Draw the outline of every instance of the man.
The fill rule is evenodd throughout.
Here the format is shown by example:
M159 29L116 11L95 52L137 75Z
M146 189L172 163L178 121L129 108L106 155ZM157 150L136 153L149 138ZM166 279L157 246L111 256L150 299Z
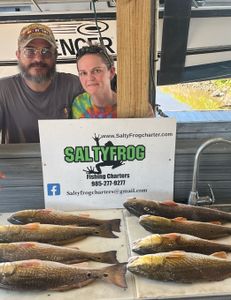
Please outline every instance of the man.
M31 24L22 28L18 40L18 49L16 52L20 73L6 78L0 79L0 131L2 135L1 143L35 143L39 142L38 119L69 119L72 100L83 91L78 77L71 74L56 72L56 68L57 48L55 38L50 28L41 24Z

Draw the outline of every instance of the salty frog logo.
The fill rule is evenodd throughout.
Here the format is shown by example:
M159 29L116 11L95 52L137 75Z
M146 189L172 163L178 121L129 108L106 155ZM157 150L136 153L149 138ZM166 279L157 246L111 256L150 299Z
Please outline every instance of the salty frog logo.
M121 145L113 145L112 141L108 141L102 146L99 142L101 137L95 135L93 138L96 143L96 146L88 147L90 146L81 147L83 146L69 147L64 148L64 160L68 163L85 163L94 162L95 164L94 166L90 166L83 170L88 174L102 174L102 167L108 166L114 169L120 167L125 164L126 161L134 161L136 160L141 161L145 159L145 145L127 145L129 146Z

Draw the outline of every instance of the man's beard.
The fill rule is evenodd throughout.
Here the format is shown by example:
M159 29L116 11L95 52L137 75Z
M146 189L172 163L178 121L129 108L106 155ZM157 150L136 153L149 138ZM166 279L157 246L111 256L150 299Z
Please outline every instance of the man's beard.
M26 67L20 62L19 61L18 66L22 75L26 80L31 81L38 84L46 82L50 80L54 75L56 71L56 67L55 62L50 68L50 66L42 62L36 63L32 63ZM35 75L31 75L29 72L29 71L31 67L42 67L47 69L47 72L42 74Z

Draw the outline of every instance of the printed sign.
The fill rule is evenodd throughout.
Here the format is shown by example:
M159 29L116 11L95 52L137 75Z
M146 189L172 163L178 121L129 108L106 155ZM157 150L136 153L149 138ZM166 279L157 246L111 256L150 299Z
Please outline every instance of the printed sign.
M162 200L173 199L174 165L176 129L176 123L174 119L157 118L153 119L91 119L69 120L39 120L40 139L42 159L45 206L63 210L117 208L123 207L123 202L129 197L143 197L149 199Z

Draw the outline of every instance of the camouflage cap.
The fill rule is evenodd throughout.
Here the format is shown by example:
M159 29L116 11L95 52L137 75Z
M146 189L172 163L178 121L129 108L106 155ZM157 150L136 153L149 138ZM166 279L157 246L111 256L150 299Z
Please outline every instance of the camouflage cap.
M31 41L35 39L43 39L50 43L51 46L55 48L57 48L55 38L51 29L47 26L42 24L36 23L28 25L24 27L23 27L20 33L18 40L18 46L19 48L24 47Z

